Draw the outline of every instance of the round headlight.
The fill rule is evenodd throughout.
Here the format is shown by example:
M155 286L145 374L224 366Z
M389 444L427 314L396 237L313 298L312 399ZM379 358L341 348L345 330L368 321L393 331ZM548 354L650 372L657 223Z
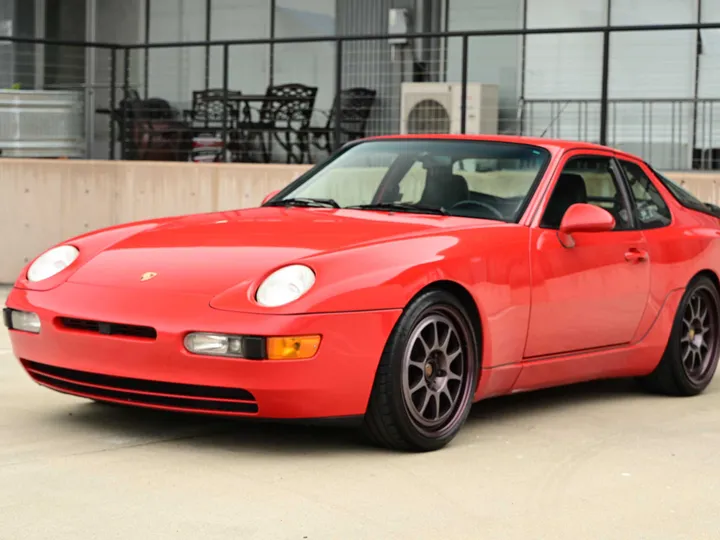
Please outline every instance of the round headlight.
M256 294L256 299L259 304L265 307L276 307L284 305L296 300L306 293L312 286L315 281L315 274L309 267L301 265L292 265L277 270L265 279L259 288Z
M27 279L32 282L37 282L45 280L57 274L66 268L77 259L79 252L75 247L68 245L63 245L49 250L35 260L28 270L27 275Z

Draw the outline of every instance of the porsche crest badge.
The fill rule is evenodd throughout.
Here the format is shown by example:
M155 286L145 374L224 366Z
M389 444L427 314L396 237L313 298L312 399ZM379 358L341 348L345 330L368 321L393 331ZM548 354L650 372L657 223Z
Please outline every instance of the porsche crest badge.
M141 276L140 281L145 282L143 281L148 281L156 277L158 273L152 272L146 272Z

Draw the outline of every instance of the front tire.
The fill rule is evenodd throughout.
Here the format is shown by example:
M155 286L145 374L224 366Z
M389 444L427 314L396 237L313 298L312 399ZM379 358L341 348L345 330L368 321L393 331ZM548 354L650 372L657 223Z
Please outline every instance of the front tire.
M364 422L365 431L375 443L391 449L420 452L437 450L448 444L457 434L469 414L478 378L479 362L478 342L468 313L456 297L442 290L431 290L420 295L408 306L389 339L379 365Z
M704 275L693 279L689 284L678 308L668 344L661 361L653 372L639 381L647 390L657 393L676 396L693 396L702 393L711 382L717 368L720 351L720 295L714 283Z

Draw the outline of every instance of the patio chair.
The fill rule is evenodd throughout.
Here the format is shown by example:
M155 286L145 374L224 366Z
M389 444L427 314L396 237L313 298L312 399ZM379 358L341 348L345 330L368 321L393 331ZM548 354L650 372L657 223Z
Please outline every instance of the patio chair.
M243 117L237 126L244 140L244 160L251 160L250 150L258 146L262 162L269 163L272 158L273 141L277 142L286 153L286 163L304 163L309 157L308 130L315 104L318 88L299 84L285 84L274 86L269 86L264 97L257 100L247 100L243 113ZM249 106L250 101L262 101L259 108ZM256 119L252 118L254 112L258 115Z
M343 90L336 97L329 113L317 111L327 117L324 126L312 127L308 128L308 132L312 146L322 151L329 153L350 141L365 137L367 123L376 99L377 91L367 88L358 87ZM335 141L336 115L338 100L340 101L341 118L339 124L341 140Z
M218 162L225 161L228 155L232 158L238 153L240 146L237 125L239 117L239 106L242 93L237 91L228 91L226 103L224 89L210 89L193 92L192 109L183 111L183 115L192 133L192 155L191 160L197 162ZM227 134L227 148L223 139L224 130Z
M177 115L168 102L160 98L141 99L137 91L130 89L127 93L127 97L121 100L117 108L110 111L112 121L116 122L119 127L119 136L124 148L123 159L130 160L178 161L187 161L190 153L190 139L187 127L183 122L176 119Z

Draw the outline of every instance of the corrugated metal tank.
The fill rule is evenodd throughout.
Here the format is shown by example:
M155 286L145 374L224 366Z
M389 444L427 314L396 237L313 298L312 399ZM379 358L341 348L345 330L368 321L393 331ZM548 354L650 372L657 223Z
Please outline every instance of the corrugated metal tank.
M84 157L86 149L84 137L84 111L83 96L82 92L66 91L46 91L0 90L0 148L3 157Z

